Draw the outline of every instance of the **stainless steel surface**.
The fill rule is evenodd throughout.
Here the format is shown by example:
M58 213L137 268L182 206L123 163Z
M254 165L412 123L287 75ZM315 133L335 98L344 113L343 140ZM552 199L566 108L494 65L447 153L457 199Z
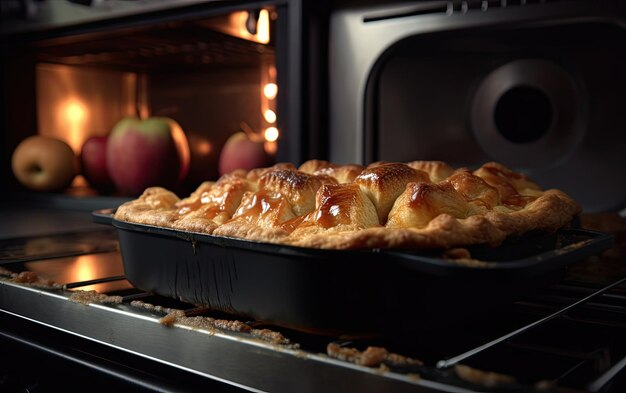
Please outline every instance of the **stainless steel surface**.
M588 391L591 393L596 393L602 391L613 379L617 377L619 373L626 369L626 357L624 357L609 370L605 373L599 378L588 385Z
M86 231L100 230L103 228L93 223L88 213L81 211L69 211L60 209L40 208L27 208L14 205L0 209L0 214L3 218L0 222L0 239L51 235L63 233Z
M90 136L107 135L121 118L136 115L136 105L140 91L138 87L138 77L136 73L96 69L88 69L56 64L39 63L36 67L37 89L37 111L38 133L66 141L73 149L76 154L80 154L82 145Z
M166 327L158 322L161 315L124 304L107 305L97 304L82 305L68 300L70 292L59 290L39 289L0 280L0 312L9 315L146 358L191 373L217 380L252 391L293 391L328 392L354 390L366 392L393 391L417 391L436 390L444 392L470 392L465 389L400 374L362 367L331 359L322 354L315 354L271 344L248 337L244 334L209 331L181 326Z
M613 15L599 11L593 7L593 2L573 2L565 4L542 4L531 6L491 9L485 12L476 11L417 15L377 20L366 22L367 17L386 10L390 14L394 7L384 6L340 10L331 15L330 72L330 160L337 162L363 162L365 158L363 150L365 109L364 102L368 82L375 66L384 59L384 54L396 44L409 37L445 31L458 32L464 29L492 27L505 25L514 26L529 22L534 26L548 25L552 23L564 24L584 21L599 21L624 24ZM395 6L398 12L403 11L403 6Z
M105 273L110 269L117 269L119 275L122 270L120 259L117 253L118 245L115 233L110 231L100 229L99 231L90 230L81 233L59 234L54 234L24 238L19 237L6 239L0 238L0 265L20 263L29 266L31 261L39 261L31 264L33 269L45 274L47 279L51 279L57 282L69 282L73 280L82 280L95 278L94 274ZM115 260L119 262L111 264L110 262Z
M472 356L473 356L484 350L506 341L512 338L549 321L566 313L570 310L580 305L590 301L592 299L626 282L626 277L619 280L561 309L539 320L498 338L497 339L484 344L465 353L461 354L449 359L443 360L437 363L437 368L445 368L453 366Z
M562 1L517 3L501 8L498 2L488 2L488 10L428 6L421 2L411 2L410 6L382 6L338 10L331 17L330 66L330 160L338 162L369 163L375 161L443 160L457 166L473 167L494 160L524 172L544 188L559 188L571 195L589 212L622 210L626 203L626 185L612 180L626 163L621 147L626 141L622 111L626 81L621 71L626 65L624 2Z
M570 74L556 63L540 59L523 59L510 62L497 68L485 77L475 93L471 111L471 121L473 134L485 153L496 160L524 168L542 168L564 160L576 151L583 139L587 125L588 109L587 95L581 92L582 86ZM507 112L519 110L513 108L501 109L505 105L509 107L524 103L529 108L531 104L540 105L542 96L546 98L548 107L536 110L543 113L537 119L526 124L512 113L504 113L507 123L518 123L514 124L498 124L498 109ZM531 91L535 95L524 100L522 91ZM530 140L512 140L508 138L525 136ZM504 102L507 92L511 98L508 104ZM530 108L525 117L529 118L533 114ZM504 131L508 131L511 135L504 134L501 126L506 126ZM509 94L517 94L517 100Z
M12 14L8 14L11 18L3 23L0 33L12 33L30 31L37 31L86 23L90 23L146 13L178 8L203 3L221 3L217 0L137 0L133 1L119 0L98 0L86 5L64 0L50 0L36 3L31 0L27 0L29 11L26 15L20 16Z

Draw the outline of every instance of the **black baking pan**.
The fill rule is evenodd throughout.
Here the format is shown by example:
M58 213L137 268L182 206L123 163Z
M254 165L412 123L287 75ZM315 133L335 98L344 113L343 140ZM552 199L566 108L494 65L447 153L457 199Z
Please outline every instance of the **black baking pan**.
M563 229L553 234L531 233L495 248L475 247L470 250L474 259L468 263L451 261L437 256L403 251L363 250L322 250L254 242L118 221L112 217L112 210L93 212L94 220L117 228L126 277L133 285L142 290L258 320L298 329L321 332L368 333L431 329L454 323L461 324L509 302L539 286L558 281L569 263L591 256L611 247L612 237L606 234L580 229Z

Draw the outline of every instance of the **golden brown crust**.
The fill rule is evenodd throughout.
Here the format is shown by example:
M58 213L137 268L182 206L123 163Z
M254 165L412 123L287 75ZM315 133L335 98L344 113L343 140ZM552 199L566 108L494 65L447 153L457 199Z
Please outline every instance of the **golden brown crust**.
M481 178L473 174L469 170L463 169L459 169L452 174L447 180L454 188L458 192L470 203L478 206L482 206L488 209L492 209L496 206L501 204L500 195L497 189L486 182Z
M294 213L299 216L307 214L313 210L315 206L315 195L317 191L322 185L336 183L336 180L328 176L324 176L310 175L300 171L284 170L276 170L265 174L259 180L259 188L280 195L288 200L293 209Z
M175 208L179 198L173 193L161 187L151 187L146 189L142 195L136 200L121 205L116 211L115 218L122 221L126 221L158 226L169 227L179 218Z
M201 198L202 194L211 190L214 186L216 182L210 181L205 181L198 186L196 190L191 193L188 197L181 200L177 202L177 206L183 205L194 204L197 200Z
M264 227L240 221L229 221L215 229L211 234L218 236L232 237L261 242L274 243L287 243L286 239L289 235L289 233L281 227L273 228Z
M261 190L256 192L248 192L243 198L240 206L230 220L229 226L245 225L247 224L260 227L269 228L280 228L282 224L296 217L288 201L278 193L274 193L267 190Z
M541 191L538 185L533 182L526 176L520 173L514 172L503 165L495 162L491 162L474 171L474 174L482 179L491 186L497 189L500 196L501 202L505 205L522 207L539 195L541 195Z
M422 171L414 169L402 163L390 163L386 162L372 164L365 169L355 178L354 183L360 186L363 191L372 201L378 213L379 220L383 225L387 220L388 215L397 197L402 193L409 182L430 182L428 174Z
M311 174L319 170L320 170L337 166L327 161L314 159L305 162L297 168L299 171Z
M483 216L473 216L466 219L460 220L446 214L441 214L434 219L424 228L399 228L373 227L357 231L333 233L328 234L324 233L297 239L292 237L290 244L302 247L340 249L381 249L385 248L398 249L421 249L446 248L456 245L483 244L496 245L503 241L506 236L504 232L500 231Z
M426 172L429 176L432 182L439 182L447 178L454 172L454 168L453 168L448 164L444 162L440 161L414 161L407 163L408 167Z
M245 176L247 180L254 182L258 181L262 176L270 172L278 170L285 170L296 171L297 169L293 164L289 163L278 163L270 167L264 168L256 168L249 171Z
M465 198L448 182L434 183L421 182L407 184L405 192L398 197L390 213L386 227L391 228L424 228L436 217L441 214L448 214L456 218L461 219L466 218L472 215L486 212L486 209L482 209L475 207L467 202Z
M290 164L279 164L246 172L241 171L224 176L214 183L205 182L187 198L180 200L172 193L160 187L148 188L140 198L118 207L115 219L173 228L195 232L304 247L336 249L361 249L384 248L408 249L447 248L477 244L499 245L507 236L520 235L533 230L553 231L567 224L581 209L569 196L558 190L543 191L526 176L512 171L501 164L489 163L473 172L466 169L454 170L445 163L417 161L408 164L379 162L365 168L355 165L339 165L312 159L297 169Z
M302 239L317 235L325 236L331 233L338 233L351 232L379 225L378 215L373 204L357 184L326 184L317 193L315 210L294 223L292 227L283 227L287 230L292 230L290 239Z
M365 167L355 164L341 165L337 165L321 160L310 160L300 165L299 170L303 172L315 175L324 175L332 177L339 183L352 183L358 175L362 172Z
M178 219L170 225L174 228L198 232L212 233L213 230L230 219L240 205L245 192L255 188L254 184L241 177L233 175L226 175L219 179L219 181L213 184L204 183L193 193L191 197L180 201L176 205L177 209Z

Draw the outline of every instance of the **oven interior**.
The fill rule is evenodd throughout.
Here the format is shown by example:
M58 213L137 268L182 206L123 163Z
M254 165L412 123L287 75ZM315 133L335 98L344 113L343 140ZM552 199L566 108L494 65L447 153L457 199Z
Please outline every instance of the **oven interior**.
M29 135L40 134L64 140L78 156L84 143L89 137L107 135L123 117L167 117L176 121L184 130L190 150L189 172L176 192L188 193L203 181L217 179L219 155L228 138L238 132L244 132L265 141L264 150L274 159L279 152L282 124L278 103L281 99L278 87L283 70L278 66L277 45L279 10L273 6L259 6L228 11L204 11L208 15L146 19L141 23L131 23L87 29L69 34L16 35L3 40L3 51L12 55L2 60L3 76L3 178L8 179L11 194L25 194L25 189L16 182L10 170L11 155L17 145ZM62 194L80 196L127 196L114 191L95 192L80 174Z

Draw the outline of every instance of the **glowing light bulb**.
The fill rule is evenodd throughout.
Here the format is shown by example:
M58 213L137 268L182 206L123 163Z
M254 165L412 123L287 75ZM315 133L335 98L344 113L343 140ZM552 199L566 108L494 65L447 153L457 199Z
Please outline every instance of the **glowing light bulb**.
M80 152L82 144L86 138L85 124L88 118L88 110L82 102L76 99L70 99L67 101L63 102L59 108L59 120L63 120L64 130L62 137L72 148L76 152Z
M264 94L266 98L271 99L269 100L273 99L277 96L278 86L274 83L269 83L264 86L263 91Z
M264 137L266 141L270 142L274 142L278 139L279 135L279 130L275 127L269 127L265 130L264 135Z
M264 117L267 122L270 123L275 123L277 119L276 113L272 110L271 109L267 109L264 113Z
M81 122L84 118L86 113L84 106L77 102L69 102L65 108L65 115L68 121L72 122L77 123Z
M259 14L259 18L257 24L257 32L256 37L260 43L266 44L270 42L270 34L269 17L269 13L266 9L262 9Z

